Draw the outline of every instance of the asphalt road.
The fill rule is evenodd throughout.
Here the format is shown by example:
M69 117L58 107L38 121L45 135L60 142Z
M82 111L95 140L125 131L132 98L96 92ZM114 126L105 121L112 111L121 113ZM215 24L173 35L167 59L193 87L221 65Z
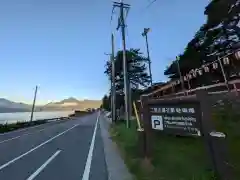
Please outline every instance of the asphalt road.
M108 178L102 139L101 138L98 120L98 112L90 115L80 118L74 120L54 122L27 129L0 135L0 179L3 180L60 180L107 180Z

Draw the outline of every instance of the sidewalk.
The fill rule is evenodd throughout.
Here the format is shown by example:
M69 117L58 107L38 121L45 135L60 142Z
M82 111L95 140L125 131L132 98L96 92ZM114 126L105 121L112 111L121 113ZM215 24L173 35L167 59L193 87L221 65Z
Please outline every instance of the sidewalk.
M101 135L103 140L105 157L108 173L108 180L132 180L132 177L127 168L122 158L121 157L117 147L116 143L111 140L109 132L109 127L111 123L111 119L107 118L102 114L100 117L100 123Z

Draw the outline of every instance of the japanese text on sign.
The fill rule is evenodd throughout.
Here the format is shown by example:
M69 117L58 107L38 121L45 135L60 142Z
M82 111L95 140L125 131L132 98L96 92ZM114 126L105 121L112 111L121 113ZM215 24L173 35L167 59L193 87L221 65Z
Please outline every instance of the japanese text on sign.
M156 113L170 113L168 114L175 113L189 113L193 114L195 113L195 109L193 108L177 108L169 107L171 108L167 107L169 108L163 108L154 107L150 108L150 111Z

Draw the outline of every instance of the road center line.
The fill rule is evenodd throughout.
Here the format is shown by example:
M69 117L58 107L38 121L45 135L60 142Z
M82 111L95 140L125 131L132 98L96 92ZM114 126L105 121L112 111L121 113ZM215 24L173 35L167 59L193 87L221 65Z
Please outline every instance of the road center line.
M0 166L0 170L1 170L13 163L18 160L25 156L41 147L57 138L58 137L62 135L76 127L80 125L81 124L77 124L72 127L60 133L44 142L33 148L17 157L6 163Z
M38 127L46 125L48 123L46 123L42 124L33 126L20 129L12 131L1 133L0 132L0 136L3 136L8 134L12 134L20 132L30 130L28 129L33 129Z
M37 131L29 133L25 133L19 136L14 137L12 138L6 139L2 141L0 141L0 144L11 141L12 140L14 140L20 138L20 137L33 134L38 133L44 130L50 128L48 127L41 129Z
M85 166L84 173L82 179L83 180L89 180L89 177L91 165L93 152L95 141L96 133L98 125L98 123L100 114L99 112L96 123L95 124L94 132L93 134L91 143L87 159Z
M30 176L26 179L29 180L33 180L37 175L38 177L38 173L39 175L43 169L53 160L56 158L61 151L62 150L57 150L59 151L55 151L57 152L55 153L43 164Z
M22 136L18 136L11 138L3 140L4 141L0 141L0 144L2 144L2 143L10 141L16 139L20 138Z

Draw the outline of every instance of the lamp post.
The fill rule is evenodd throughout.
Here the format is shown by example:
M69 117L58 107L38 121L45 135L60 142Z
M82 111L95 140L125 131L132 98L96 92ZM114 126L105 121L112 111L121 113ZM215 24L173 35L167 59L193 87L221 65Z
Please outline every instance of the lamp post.
M149 71L151 84L152 86L152 76L151 67L151 63L149 51L148 38L148 36L147 35L150 30L150 28L144 28L144 32L142 34L143 38L144 36L146 41L147 54L149 69Z

